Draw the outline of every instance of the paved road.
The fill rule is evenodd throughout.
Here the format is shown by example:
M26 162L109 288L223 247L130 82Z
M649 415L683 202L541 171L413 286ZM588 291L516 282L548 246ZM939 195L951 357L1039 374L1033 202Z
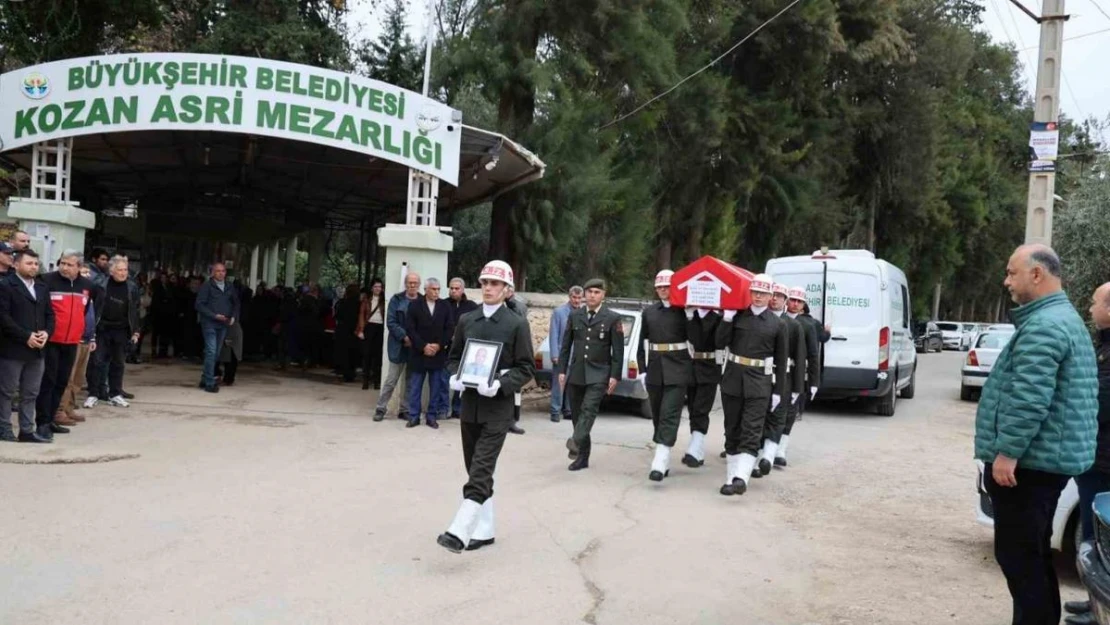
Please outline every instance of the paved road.
M236 386L213 396L195 391L195 373L171 365L129 368L128 386L139 396L130 409L99 408L48 452L0 446L0 459L125 459L92 464L0 465L6 485L0 510L0 624L166 623L663 624L866 624L1007 623L1009 598L991 554L990 532L974 523L973 404L958 401L959 353L922 355L916 399L900 401L895 418L860 414L849 407L823 407L796 425L789 468L755 483L744 497L720 497L725 463L714 457L696 471L674 462L671 477L661 484L648 482L650 423L632 415L607 415L599 420L590 470L569 474L562 444L571 426L549 423L542 412L525 415L527 435L509 440L497 474L498 538L493 549L453 555L434 544L458 505L463 479L457 424L407 430L400 421L370 422L371 394L349 387L279 377L247 367ZM708 446L714 456L723 444L719 414L714 416ZM1072 579L1065 595L1079 596Z

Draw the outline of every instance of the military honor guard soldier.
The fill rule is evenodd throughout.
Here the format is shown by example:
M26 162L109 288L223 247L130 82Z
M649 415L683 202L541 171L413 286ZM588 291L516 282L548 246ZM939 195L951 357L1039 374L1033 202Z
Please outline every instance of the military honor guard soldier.
M716 359L715 332L722 319L721 313L715 310L700 308L687 308L687 334L693 361L693 378L687 390L687 406L689 413L691 436L687 451L681 461L692 469L704 465L705 449L705 440L709 426L709 415L712 410L721 377L721 368Z
M776 361L774 365L774 379L780 376L788 376L789 401L780 401L777 407L769 412L764 426L762 451L758 460L757 470L753 472L752 477L759 478L767 475L771 472L777 449L787 421L796 416L798 403L805 390L806 345L804 331L800 322L786 314L789 289L786 285L775 283L773 287L773 293L770 308L782 321L788 336L788 359L784 361Z
M463 501L448 529L437 538L438 544L455 553L479 548L494 543L493 478L498 458L510 428L514 423L514 395L535 375L531 334L527 320L505 308L506 291L514 282L512 269L505 262L493 260L483 268L479 277L482 293L482 306L462 315L457 323L448 358L449 384L451 389L462 394L460 421L464 463L469 477L463 489ZM471 339L502 344L493 382L483 379L473 388L464 385L458 377L466 343Z
M769 309L773 280L768 274L757 274L750 283L752 305L743 311L725 311L716 332L716 348L729 350L720 386L725 419L727 466L726 481L719 491L723 495L737 495L746 492L759 451L769 404L774 411L787 391L787 376L772 377L775 362L784 363L789 359L789 340L782 320Z
M652 481L662 481L669 473L670 452L675 443L688 388L694 379L693 363L687 340L687 317L683 310L670 305L670 290L673 271L663 269L655 277L655 291L660 301L642 312L642 342L638 347L638 361L646 366L646 383L653 417L655 450L649 476Z

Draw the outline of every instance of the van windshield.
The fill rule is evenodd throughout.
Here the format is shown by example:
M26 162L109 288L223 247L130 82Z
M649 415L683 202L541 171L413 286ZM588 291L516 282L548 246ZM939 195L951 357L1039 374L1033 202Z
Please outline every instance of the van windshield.
M939 329L943 331L956 332L960 332L960 324L941 322L937 324Z

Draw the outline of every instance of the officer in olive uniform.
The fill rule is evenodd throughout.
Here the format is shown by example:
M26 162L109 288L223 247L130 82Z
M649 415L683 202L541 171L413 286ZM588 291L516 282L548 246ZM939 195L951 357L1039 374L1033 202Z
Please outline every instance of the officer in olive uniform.
M565 395L570 404L574 432L567 444L575 461L567 468L572 471L588 468L591 449L590 435L601 401L606 394L611 394L621 376L624 348L623 326L620 315L603 305L606 288L603 280L595 278L585 283L584 290L586 305L572 312L564 335L556 368L559 384L564 385Z
M687 341L687 320L684 310L670 305L670 288L673 271L663 269L655 276L655 290L660 301L642 312L642 341L638 348L638 362L646 364L646 380L654 426L655 452L649 476L652 481L662 481L669 473L670 450L675 443L688 388L694 379L693 366ZM645 360L645 343L648 352Z
M806 289L796 287L788 290L787 315L797 321L804 331L806 352L805 371L805 389L802 396L788 414L783 432L779 439L774 460L774 466L787 467L786 454L793 426L808 404L815 396L820 384L820 352L819 333L820 323L803 312L806 305Z
M532 342L528 322L505 307L506 286L513 285L513 270L503 261L491 261L482 269L479 279L482 290L483 306L462 315L457 322L448 358L448 369L451 373L450 388L462 395L460 423L464 461L468 474L468 480L463 489L463 501L447 531L438 537L437 543L455 553L475 549L494 543L493 478L497 461L509 429L513 424L513 396L535 375ZM495 342L502 344L495 379L490 383L483 379L476 388L464 386L458 376L467 342L471 339Z
M704 465L705 441L709 425L709 415L713 406L721 377L721 368L716 359L715 332L721 321L721 315L718 311L700 308L696 309L688 308L686 312L688 340L692 351L693 365L693 379L687 391L687 406L689 413L691 437L687 451L681 461L692 469Z
M806 348L804 329L798 321L786 314L789 288L785 285L775 283L773 287L773 296L769 307L782 321L788 336L788 360L784 362L776 361L774 365L775 378L783 375L788 376L789 400L779 402L778 406L769 412L764 426L762 451L758 460L757 470L751 476L757 478L770 474L772 468L780 438L788 421L792 421L796 415L798 403L805 392Z
M729 350L720 386L725 417L727 465L726 481L719 491L723 495L744 494L755 466L769 403L776 408L787 388L787 376L772 377L774 363L788 361L789 341L782 320L768 307L772 293L772 279L767 274L758 274L750 282L752 301L750 308L740 311L726 311L716 333L716 348Z

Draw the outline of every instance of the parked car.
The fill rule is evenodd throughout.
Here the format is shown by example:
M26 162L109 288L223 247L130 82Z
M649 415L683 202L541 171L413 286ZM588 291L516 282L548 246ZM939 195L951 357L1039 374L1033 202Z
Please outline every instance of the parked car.
M957 350L961 348L962 336L963 330L961 324L955 322L939 321L936 324L942 333L944 349Z
M981 391L999 354L1013 336L1012 332L992 331L978 335L974 347L970 349L962 367L960 396L961 400L968 401L973 399L976 393Z
M980 324L972 323L962 323L962 337L960 350L964 351L968 351L973 344L976 337L980 332Z
M1099 625L1110 625L1110 550L1110 493L1102 493L1095 496L1093 507L1094 511L1095 540L1083 542L1079 547L1076 560L1080 579L1088 592L1093 615Z
M1015 332L1017 327L1012 324L1005 323L1001 324L992 324L987 326L986 331L1004 331Z
M841 399L852 398L872 408L881 416L894 416L897 398L914 398L917 355L913 342L911 316L913 310L907 278L901 269L866 250L820 250L808 256L798 256L770 259L766 265L766 272L780 282L805 288L813 316L832 327L831 340L825 344L822 378L818 398Z
M927 353L931 351L941 352L943 349L943 338L940 330L937 326L935 322L930 321L924 322L920 321L915 324L914 337L915 348L918 353Z
M622 366L622 377L608 402L614 398L628 402L635 406L638 413L645 418L652 418L651 410L643 374L637 362L637 346L640 339L642 309L612 308L621 315L625 342L625 351ZM549 387L558 381L554 379L549 337L545 337L540 347L534 353L536 373L535 378L539 385ZM635 301L620 300L622 304L636 305Z
M1050 545L1052 549L1067 554L1075 554L1080 543L1081 527L1079 522L1078 493L1074 479L1070 479L1061 494L1052 520L1052 534ZM978 501L976 518L979 523L988 527L994 528L993 507L989 495L986 491L983 472L986 465L976 459L978 473L977 484Z

